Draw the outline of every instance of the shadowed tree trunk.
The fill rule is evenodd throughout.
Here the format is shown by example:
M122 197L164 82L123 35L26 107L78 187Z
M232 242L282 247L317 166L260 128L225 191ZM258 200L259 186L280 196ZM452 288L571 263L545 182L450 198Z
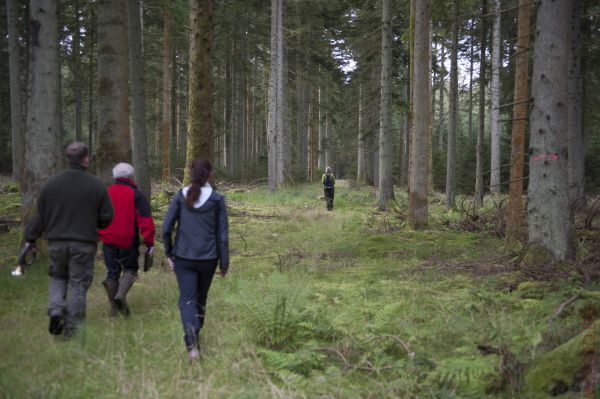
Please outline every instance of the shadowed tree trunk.
M142 47L141 9L141 4L140 0L128 0L128 19L129 69L131 89L131 93L133 132L133 163L136 173L136 181L142 193L150 200L151 191L148 157L148 142L146 120L146 106L144 86L144 67Z
M269 90L268 136L267 144L268 146L268 183L270 191L274 191L278 185L283 184L283 114L285 111L284 105L283 84L283 39L283 0L271 0L271 44Z
M468 135L469 143L473 143L474 139L473 128L473 83L474 61L474 21L472 18L470 25L470 29L471 37L469 41L470 45L470 50L469 65L470 63L469 72L469 91L468 122Z
M93 101L94 93L94 73L95 55L94 51L95 47L95 16L94 7L91 5L89 17L90 25L88 37L89 56L88 67L88 76L89 74L88 88L88 141L90 153L94 155L94 105Z
M190 5L190 55L188 109L189 109L186 158L186 169L184 181L189 183L189 170L188 166L195 159L201 157L214 163L212 112L213 85L212 76L212 23L213 15L212 0L191 0Z
M525 132L529 99L528 78L529 52L530 14L530 0L519 0L518 27L518 39L516 53L514 101L511 146L511 162L510 179L506 221L506 234L508 238L522 239L521 229L523 224L523 185L525 138Z
M61 149L62 140L61 127L60 88L58 36L57 2L52 0L31 0L30 5L30 35L29 84L27 108L25 160L21 190L22 199L21 216L21 221L24 226L33 215L35 200L43 183L61 168L63 163Z
M491 164L490 187L490 192L496 194L500 194L500 140L501 132L499 119L500 111L499 107L500 103L500 69L501 65L500 42L501 13L500 15L501 0L494 0L494 16L492 46L492 67L491 90L491 112L490 116L491 134Z
M171 37L172 11L171 9L172 1L167 1L164 6L163 46L163 66L162 119L162 134L161 138L162 160L162 179L169 179L172 165L171 164L171 144L172 110L171 106L172 98L172 83L173 67L171 55Z
M445 209L448 211L455 206L455 191L454 187L456 164L456 146L458 113L458 28L459 0L453 0L453 8L452 33L450 77L449 102L448 144L447 145L447 164L446 187L446 198Z
M428 220L428 145L428 135L431 115L429 111L429 67L428 63L429 55L430 0L416 0L415 9L414 60L413 93L413 110L414 108L411 149L410 188L408 207L409 222L416 228L426 227Z
M391 0L383 0L382 15L382 62L380 86L380 100L381 104L380 109L379 152L379 172L378 209L383 210L388 208L390 202L394 201L392 166L392 153L393 155L391 120L391 92L392 78L391 74L392 64L392 51Z
M10 84L11 118L11 134L12 156L12 175L15 180L21 180L23 172L25 152L25 140L23 106L23 83L21 77L21 54L18 35L18 13L17 0L7 0L6 6L7 12L9 64Z
M487 14L487 0L481 0L481 8L482 16L481 21L480 65L479 88L479 120L476 149L476 177L474 201L475 206L483 206L483 157L483 153L485 122L485 99L486 77L486 46L487 24L483 16Z
M570 49L570 18L572 7L571 0L541 1L538 9L536 25L538 32L534 46L532 93L534 103L531 115L530 164L530 173L527 210L529 238L529 243L543 247L557 260L573 258L575 254L573 220L569 200L568 169L568 122L568 80L564 78L568 76Z
M75 20L74 25L72 49L73 75L73 88L75 103L75 141L81 141L82 137L82 84L81 61L81 26L79 1L75 1L74 4Z
M106 182L112 180L111 170L117 162L131 162L132 153L129 123L128 60L126 22L126 4L119 0L99 0L97 4L98 44L98 56L97 63L98 85L97 89L98 99L97 113L98 127L97 152L97 175Z

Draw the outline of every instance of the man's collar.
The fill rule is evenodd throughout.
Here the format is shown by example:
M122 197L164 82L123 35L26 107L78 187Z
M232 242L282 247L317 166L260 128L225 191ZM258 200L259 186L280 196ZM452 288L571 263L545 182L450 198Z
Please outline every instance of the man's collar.
M79 163L69 162L68 167L69 169L73 169L87 171L87 168L80 164Z

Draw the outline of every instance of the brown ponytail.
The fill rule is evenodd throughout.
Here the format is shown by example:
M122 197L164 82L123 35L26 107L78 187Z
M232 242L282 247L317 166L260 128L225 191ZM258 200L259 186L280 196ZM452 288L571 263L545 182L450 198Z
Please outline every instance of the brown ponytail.
M201 158L200 158L193 161L190 167L190 178L191 186L188 191L186 197L186 203L188 207L193 207L193 205L198 199L200 195L201 187L205 185L209 178L212 171L212 166L209 161Z

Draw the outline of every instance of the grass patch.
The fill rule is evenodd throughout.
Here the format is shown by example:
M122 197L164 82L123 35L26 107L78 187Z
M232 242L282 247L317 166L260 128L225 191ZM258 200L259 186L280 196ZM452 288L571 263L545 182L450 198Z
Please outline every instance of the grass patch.
M160 248L153 271L142 275L130 293L131 319L110 318L103 288L104 265L97 261L93 286L89 291L86 326L83 333L69 343L54 339L47 332L47 259L42 255L22 279L14 279L9 272L15 262L21 230L14 228L3 234L0 243L0 354L0 397L88 398L97 397L265 398L270 397L376 398L508 397L521 395L517 384L495 394L487 389L501 376L502 359L499 355L483 356L476 346L482 344L508 350L519 362L528 363L543 349L540 343L556 345L577 332L579 317L576 306L567 310L549 333L547 320L578 285L576 280L557 285L523 283L524 278L514 271L481 275L457 269L441 272L431 265L441 261L457 264L497 257L504 254L503 241L491 235L449 229L448 220L459 216L442 212L443 200L431 201L432 224L427 231L414 231L405 224L406 194L397 192L398 208L388 213L377 212L373 190L366 188L340 188L336 191L335 212L326 212L319 185L300 185L271 194L264 187L225 192L230 212L231 273L224 279L216 277L208 299L207 320L201 335L202 360L191 366L187 363L177 305L177 286L174 275L161 266ZM156 214L160 217L169 201L169 194L158 194L151 200ZM15 199L9 193L0 195L0 209L8 209Z

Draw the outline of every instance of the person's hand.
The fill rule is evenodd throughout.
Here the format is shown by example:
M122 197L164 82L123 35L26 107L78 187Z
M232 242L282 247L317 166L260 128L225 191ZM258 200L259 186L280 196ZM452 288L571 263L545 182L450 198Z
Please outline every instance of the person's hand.
M172 257L168 257L167 260L169 267L172 270L170 271L174 271L174 265L175 267L174 261Z
M219 273L223 279L227 274L228 272L228 270L225 270L221 269L220 268Z

